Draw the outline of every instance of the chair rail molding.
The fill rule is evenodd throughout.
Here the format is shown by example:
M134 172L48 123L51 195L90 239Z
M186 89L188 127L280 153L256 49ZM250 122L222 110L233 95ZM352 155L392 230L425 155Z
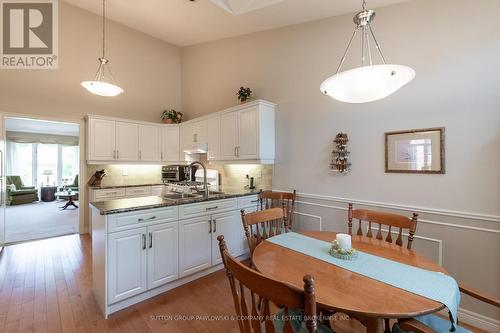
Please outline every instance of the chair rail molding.
M353 203L362 205L407 211L425 213L459 218L463 218L500 223L500 216L496 215L483 214L472 212L467 212L434 208L415 206L390 203L357 199L338 197L331 196L297 192L297 196L305 198L346 203Z

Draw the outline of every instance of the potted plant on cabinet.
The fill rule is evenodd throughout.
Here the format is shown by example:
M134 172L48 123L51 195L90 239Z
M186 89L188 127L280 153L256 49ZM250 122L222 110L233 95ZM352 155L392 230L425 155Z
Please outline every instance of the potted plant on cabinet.
M164 110L161 116L162 122L167 124L180 123L182 122L183 113L175 110L174 109L170 109L168 110Z
M252 99L252 90L248 87L243 87L242 85L236 94L238 98L238 99L241 103L245 103L247 101Z

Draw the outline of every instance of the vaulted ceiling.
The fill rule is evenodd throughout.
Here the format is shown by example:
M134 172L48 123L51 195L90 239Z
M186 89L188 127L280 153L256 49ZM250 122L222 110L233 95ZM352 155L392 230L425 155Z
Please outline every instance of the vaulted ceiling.
M187 0L107 0L107 16L113 20L140 31L179 46L185 46L260 31L272 29L289 25L340 15L359 10L361 6L361 1L353 0L197 0L193 1ZM65 2L101 15L102 0L64 0ZM409 0L370 0L367 5L372 8L403 2Z

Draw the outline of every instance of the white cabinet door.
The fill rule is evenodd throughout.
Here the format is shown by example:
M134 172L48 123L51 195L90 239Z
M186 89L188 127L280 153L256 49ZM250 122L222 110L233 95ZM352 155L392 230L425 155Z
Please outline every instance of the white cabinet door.
M177 279L178 275L178 223L176 222L162 224L148 227L148 284L148 289L152 289Z
M194 142L194 133L195 129L193 123L190 123L186 124L181 124L180 127L180 160L185 160L185 156L184 151L192 146Z
M220 118L219 116L207 119L207 141L208 147L207 160L218 160L220 155Z
M182 277L205 269L211 267L211 253L212 241L210 216L202 216L202 217L179 221L179 275Z
M196 143L207 143L207 120L203 120L195 123L194 124L194 133L193 141Z
M160 127L153 125L139 125L139 136L138 134L139 142L139 160L147 162L156 162L160 161L160 151L161 147L160 136Z
M138 124L123 122L116 122L116 155L118 160L127 161L137 161L139 148L138 144L139 134L139 126Z
M141 293L147 290L147 263L146 228L139 228L115 233L108 234L108 303L111 304L125 299Z
M232 212L216 214L212 215L212 265L218 264L222 262L217 238L219 235L223 235L227 246L231 254L235 255L237 251L237 247L240 247L240 239L236 239L236 231L238 220L238 211L232 211Z
M162 148L161 155L161 160L163 161L176 162L180 160L179 149L180 145L179 138L180 140L179 133L179 127L175 126L176 127L172 127L162 127L161 132L161 144Z
M87 160L94 161L105 160L107 161L115 159L115 121L110 120L94 119L90 118L88 122L88 151Z
M239 159L258 159L259 157L258 140L259 136L259 126L258 119L259 111L258 107L253 107L248 109L242 110L238 112L238 120L239 138L238 151L237 151Z
M221 160L233 160L237 159L236 154L236 148L238 145L238 113L234 112L230 113L224 114L221 117L220 144L221 156Z

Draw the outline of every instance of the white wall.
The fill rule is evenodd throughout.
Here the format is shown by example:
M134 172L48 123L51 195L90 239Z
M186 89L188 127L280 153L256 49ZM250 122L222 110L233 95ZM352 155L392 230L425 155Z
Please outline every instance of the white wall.
M277 116L277 157L273 189L295 189L299 192L326 196L319 200L302 194L299 201L318 204L299 204L299 212L314 216L300 215L302 225L317 228L320 217L324 229L343 229L346 212L329 206L346 207L345 201L364 201L368 206L408 213L413 210L420 212L422 220L416 234L438 241L417 240L416 247L437 260L441 249L443 266L458 279L493 294L500 295L500 141L500 77L497 69L500 57L500 40L496 23L500 12L500 2L492 0L417 0L378 9L374 29L388 61L408 65L417 71L416 79L394 95L375 103L352 105L338 102L320 93L319 84L335 71L353 28L352 15L338 17L189 47L182 49L182 101L184 110L190 118L236 104L235 93L241 85L251 86L257 96L280 104ZM384 174L384 131L446 126L446 175ZM337 132L348 132L353 167L350 174L340 177L329 170L333 140ZM464 307L500 320L500 311L465 301ZM358 49L353 48L346 69L360 63ZM474 247L467 246L472 241L476 242Z

